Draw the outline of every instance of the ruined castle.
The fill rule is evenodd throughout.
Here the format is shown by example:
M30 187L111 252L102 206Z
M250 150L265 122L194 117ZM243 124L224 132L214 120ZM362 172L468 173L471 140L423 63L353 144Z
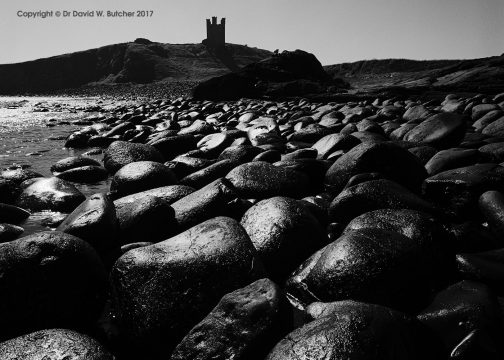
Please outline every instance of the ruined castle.
M217 23L217 17L212 17L211 22L210 19L206 19L207 35L206 41L207 45L214 47L220 47L225 45L225 18L222 18L220 24Z

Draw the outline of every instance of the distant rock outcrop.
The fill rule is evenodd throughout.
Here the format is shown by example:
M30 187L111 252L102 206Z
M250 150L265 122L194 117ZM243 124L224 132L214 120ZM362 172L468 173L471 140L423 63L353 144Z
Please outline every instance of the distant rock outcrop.
M491 57L467 60L426 60L422 61L402 59L366 60L361 61L325 66L325 70L333 77L340 77L351 83L355 89L367 91L377 89L395 88L400 91L424 91L428 90L497 93L504 91L504 55Z
M269 57L272 52L242 45L228 44L220 51L215 51L202 44L165 44L153 42L139 37L134 42L111 45L98 48L21 63L0 65L0 94L13 94L40 93L79 87L85 85L120 84L129 83L145 84L160 81L199 81L234 71L244 66Z
M275 97L303 95L313 93L324 93L330 88L335 89L349 87L345 82L336 80L326 73L321 64L313 54L300 50L286 51L263 60L253 63L234 73L224 75L210 79L201 83L194 89L193 96L198 99L218 100L223 99L236 99L242 97L275 96Z

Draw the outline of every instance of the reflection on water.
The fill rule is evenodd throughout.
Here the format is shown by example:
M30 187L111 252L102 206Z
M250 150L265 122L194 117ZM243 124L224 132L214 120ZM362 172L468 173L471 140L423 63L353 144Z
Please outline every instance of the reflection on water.
M72 121L87 119L102 115L113 108L127 104L113 99L56 97L0 97L0 169L15 165L28 165L33 170L47 177L52 176L50 169L51 165L63 158L80 154L90 149L81 149L77 150L64 148L65 140L68 135L81 127L72 123ZM25 235L41 230L49 230L40 224L46 223L45 219L56 216L56 214L44 212L34 214L22 225L25 229ZM104 192L108 191L110 179L93 184L74 184L87 196L99 192ZM102 161L102 154L89 157ZM100 106L101 113L96 111L96 105Z

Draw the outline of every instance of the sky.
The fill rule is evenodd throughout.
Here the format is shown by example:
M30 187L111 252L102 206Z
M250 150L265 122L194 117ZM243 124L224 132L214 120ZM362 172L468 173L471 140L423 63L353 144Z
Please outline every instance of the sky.
M113 44L132 41L139 37L163 43L198 43L206 37L205 19L214 16L226 18L226 42L272 50L291 50L300 49L313 53L323 65L370 59L399 58L420 59L466 59L504 54L504 0L246 0L43 0L0 0L0 64L20 62ZM70 12L91 10L130 11L143 10L152 11L152 17L115 18L111 17L55 17L54 12L66 10ZM18 12L34 12L39 11L53 11L53 16L44 19L18 16Z

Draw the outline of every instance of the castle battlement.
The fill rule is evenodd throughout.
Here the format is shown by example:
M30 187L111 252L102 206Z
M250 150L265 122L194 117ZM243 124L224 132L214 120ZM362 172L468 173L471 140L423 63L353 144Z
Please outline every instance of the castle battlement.
M216 47L225 45L225 18L222 18L220 24L217 23L217 17L213 16L211 20L206 18L207 36L206 41L208 45Z

